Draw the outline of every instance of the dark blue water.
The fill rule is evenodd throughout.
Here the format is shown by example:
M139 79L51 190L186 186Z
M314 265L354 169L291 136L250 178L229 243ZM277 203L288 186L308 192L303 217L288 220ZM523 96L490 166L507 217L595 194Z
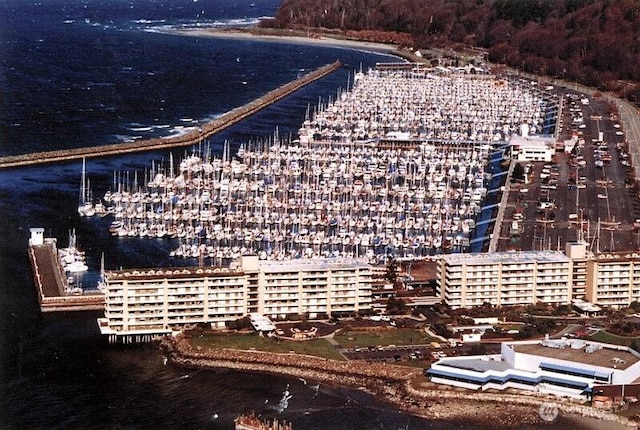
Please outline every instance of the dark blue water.
M352 70L390 59L383 55L342 49L180 36L162 33L168 29L254 24L258 18L273 15L279 2L275 0L70 0L2 0L0 4L0 155L95 145L170 134L186 126L194 126L256 98L310 70L339 59L346 65L340 70L210 139L209 144L219 151L226 140L234 145L273 134L276 126L281 134L295 134L308 108L346 88ZM322 386L317 398L297 379L224 371L187 371L163 364L161 352L148 347L120 348L107 345L98 332L94 313L43 316L39 311L26 253L30 227L40 227L66 247L69 229L76 229L79 245L86 251L91 271L82 282L94 283L103 252L107 269L176 265L169 257L170 242L115 238L107 233L108 218L79 219L77 209L81 167L79 161L0 171L0 364L1 370L0 429L205 428L230 429L236 415L251 412L292 421L296 429L336 429L459 428L453 424L437 423L409 416L358 391ZM143 173L153 161L166 162L170 153L157 152L87 161L87 170L94 193L101 195L111 187L112 171ZM279 400L288 383L293 396L286 411L280 415L269 406Z

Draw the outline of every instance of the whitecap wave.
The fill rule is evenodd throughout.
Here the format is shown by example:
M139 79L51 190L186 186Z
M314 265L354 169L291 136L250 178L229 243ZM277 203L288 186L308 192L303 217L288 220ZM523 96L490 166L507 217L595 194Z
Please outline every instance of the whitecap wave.
M258 25L262 20L271 18L266 16L264 17L247 17L219 19L208 19L188 20L172 23L168 23L164 21L137 20L133 22L139 26L139 29L149 32L161 32L161 33L180 30L199 30L211 28L246 28Z
M171 129L170 130L170 134L162 138L169 138L181 136L190 132L197 129L197 127L192 127L176 126Z

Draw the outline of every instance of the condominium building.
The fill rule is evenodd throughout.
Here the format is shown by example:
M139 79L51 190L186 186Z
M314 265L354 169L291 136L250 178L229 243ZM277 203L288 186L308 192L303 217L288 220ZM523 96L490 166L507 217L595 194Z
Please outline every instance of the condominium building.
M453 308L459 308L479 306L488 303L494 306L524 305L542 302L553 304L568 304L571 300L571 261L564 253L556 251L524 251L516 252L458 254L443 255L439 260L437 291L443 301Z
M498 306L534 304L538 302L553 304L568 304L577 299L606 306L617 307L627 306L632 302L640 299L640 254L603 254L595 255L587 251L587 244L583 242L571 242L566 245L564 253L557 251L535 251L446 255L441 257L438 264L437 292L444 302L455 308L478 306L487 303Z
M590 259L587 266L587 279L585 295L585 301L615 308L628 307L633 301L640 301L640 254L634 253L604 253Z
M224 326L226 322L254 313L261 314L274 318L284 318L289 315L307 314L312 318L333 313L353 313L371 310L371 269L366 260L354 259L328 259L285 261L260 261L256 256L245 256L240 259L239 265L230 267L147 269L110 271L105 273L105 317L98 320L102 332L114 341L121 337L137 340L157 335L165 334L189 324L206 323L216 326Z

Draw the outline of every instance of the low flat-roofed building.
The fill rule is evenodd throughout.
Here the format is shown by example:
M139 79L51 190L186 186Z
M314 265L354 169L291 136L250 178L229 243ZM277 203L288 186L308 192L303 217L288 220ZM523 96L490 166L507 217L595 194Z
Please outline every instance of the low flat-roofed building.
M548 162L552 161L553 156L556 152L555 143L555 139L552 137L540 136L525 136L514 134L509 141L509 145L511 148L512 159L513 158L519 161L541 161Z
M502 343L501 354L477 356L443 358L433 364L426 372L433 382L456 386L474 390L503 389L512 388L588 400L592 395L594 386L613 384L628 384L640 377L640 354L627 347L575 339L564 338Z
M599 314L602 310L599 306L593 304L585 301L581 299L573 299L572 304L573 308L578 312L583 315L590 316L595 316Z
M105 317L99 320L101 332L114 341L121 337L138 336L133 340L170 333L187 325L205 323L221 327L227 322L251 314L265 315L272 318L284 318L290 315L308 315L313 318L334 313L355 313L371 310L371 269L365 259L336 259L281 261L260 261L257 257L248 256L240 258L240 264L234 268L217 267L199 268L195 267L109 271L105 273Z
M268 332L275 331L276 327L271 320L267 316L258 314L251 314L250 317L251 324L254 330L262 332Z

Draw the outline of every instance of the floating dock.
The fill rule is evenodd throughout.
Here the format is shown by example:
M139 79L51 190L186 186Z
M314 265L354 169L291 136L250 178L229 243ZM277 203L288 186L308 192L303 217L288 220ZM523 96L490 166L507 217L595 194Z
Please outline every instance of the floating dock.
M291 94L306 85L331 73L341 67L340 60L313 71L302 77L282 86L251 102L235 109L189 132L176 136L97 146L53 151L32 153L14 156L0 157L0 169L7 168L97 157L120 155L128 153L167 149L176 147L192 145L254 114L260 110Z
M58 260L58 253L55 238L43 238L43 229L35 228L31 230L31 238L29 242L29 257L32 269L34 281L37 289L41 312L93 311L100 311L104 309L105 300L103 294L98 292L71 294L67 294L68 282L66 277Z

